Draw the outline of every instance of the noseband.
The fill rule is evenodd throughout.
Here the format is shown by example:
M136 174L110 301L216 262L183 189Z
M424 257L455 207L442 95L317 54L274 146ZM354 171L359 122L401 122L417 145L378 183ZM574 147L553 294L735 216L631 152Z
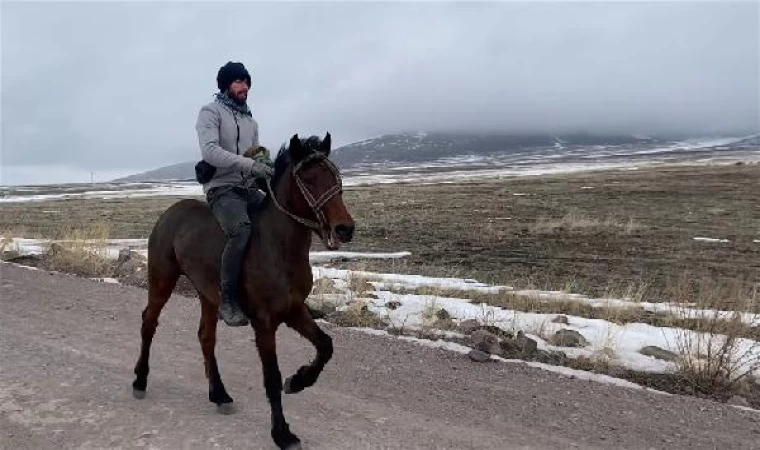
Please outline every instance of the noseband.
M282 212L297 222L309 228L316 230L327 229L329 228L327 220L322 209L325 204L342 191L342 178L338 169L333 162L329 160L325 154L321 153L314 153L292 167L291 172L302 195L316 216L318 221L310 220L299 216L289 211L280 204L276 198L269 179L266 180L268 190L275 206ZM332 187L328 189L317 198L312 193L299 175L305 165L316 161L323 163L334 174L336 182Z

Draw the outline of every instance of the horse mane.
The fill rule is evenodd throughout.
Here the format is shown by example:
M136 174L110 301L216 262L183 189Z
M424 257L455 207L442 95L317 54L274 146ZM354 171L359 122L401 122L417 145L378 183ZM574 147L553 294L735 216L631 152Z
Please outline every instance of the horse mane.
M293 163L291 152L287 142L282 144L274 161L274 172L270 182L272 187L276 186L279 181ZM306 156L310 155L317 152L322 141L318 136L314 135L305 138L300 138L301 145ZM264 181L260 179L256 181L257 186L266 194L265 198L261 201L256 209L257 211L267 207L271 201L272 195Z

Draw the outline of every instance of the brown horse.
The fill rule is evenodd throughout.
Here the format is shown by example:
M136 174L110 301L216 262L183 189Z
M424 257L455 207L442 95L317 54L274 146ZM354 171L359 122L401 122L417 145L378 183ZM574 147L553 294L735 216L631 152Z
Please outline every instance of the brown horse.
M328 132L323 141L315 136L301 140L296 133L276 157L273 180L264 187L268 195L252 218L253 231L243 266L241 285L242 306L251 321L262 366L265 390L271 407L272 427L271 436L280 449L298 446L300 441L289 429L281 406L282 379L277 360L275 334L283 322L310 341L316 347L316 360L301 368L285 382L284 393L296 393L314 384L333 352L332 339L317 326L304 303L312 288L312 273L309 259L313 231L331 251L353 238L354 222L342 199L342 182L338 168L328 159L332 141ZM142 314L142 346L135 369L134 396L144 398L147 384L150 348L160 313L170 296L180 275L185 275L198 291L202 310L198 335L201 345L209 387L209 399L223 411L233 402L223 385L214 353L220 290L219 270L225 238L206 202L186 198L169 207L156 222L149 239L148 268L149 293L148 304Z

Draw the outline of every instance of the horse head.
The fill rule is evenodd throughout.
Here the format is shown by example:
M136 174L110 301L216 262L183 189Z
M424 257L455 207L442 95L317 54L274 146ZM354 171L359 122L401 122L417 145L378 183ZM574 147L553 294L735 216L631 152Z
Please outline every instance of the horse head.
M313 229L319 236L326 248L337 251L341 243L350 242L353 238L355 223L342 198L343 188L341 175L339 169L329 158L331 147L331 137L329 131L322 140L316 135L301 139L297 134L293 135L287 147L281 149L275 162L274 184L282 182L291 184L292 188L285 190L285 198L277 199L270 193L276 205L295 220ZM280 205L287 205L287 209Z

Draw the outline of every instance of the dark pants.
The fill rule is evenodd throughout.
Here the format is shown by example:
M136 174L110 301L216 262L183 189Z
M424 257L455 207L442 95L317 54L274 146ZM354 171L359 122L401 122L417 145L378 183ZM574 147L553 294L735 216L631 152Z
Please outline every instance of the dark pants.
M238 293L240 272L246 251L252 232L252 227L249 212L254 211L264 196L259 190L250 190L240 186L232 187L223 186L211 189L206 196L215 217L225 234L226 242L221 261L221 285L223 293L230 293L236 297Z

